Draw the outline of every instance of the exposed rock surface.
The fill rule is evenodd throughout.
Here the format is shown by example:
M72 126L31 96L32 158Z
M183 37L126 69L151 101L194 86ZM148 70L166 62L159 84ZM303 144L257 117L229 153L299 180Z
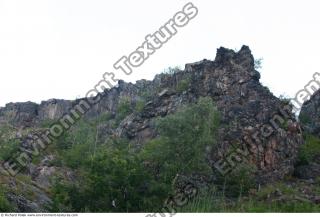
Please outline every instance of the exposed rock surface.
M316 136L320 138L320 91L317 91L310 99L302 105L301 111L299 115L299 118L304 131L308 133Z
M154 119L173 113L183 105L194 102L200 97L208 96L213 99L221 115L221 123L217 137L217 144L212 144L212 150L206 155L213 168L216 162L227 157L234 148L244 143L244 138L249 138L250 142L246 142L245 145L249 151L248 161L257 167L257 178L260 183L278 180L293 172L293 167L296 160L298 147L303 141L299 125L295 120L294 115L290 113L286 114L284 123L278 128L266 133L271 119L286 107L285 103L277 98L265 87L259 83L260 75L254 68L254 59L248 46L243 46L239 53L225 48L219 48L214 61L206 60L191 64L186 64L185 69L172 74L157 75L153 81L143 80L133 84L120 81L118 86L106 91L103 99L86 114L86 118L93 118L105 113L115 114L120 100L125 97L129 99L131 107L135 107L138 101L142 99L144 94L149 95L141 111L130 113L118 126L112 127L108 121L98 128L98 138L103 141L111 136L126 137L139 147L158 135L153 124ZM39 105L31 102L23 103L8 103L5 108L0 108L0 123L9 123L17 127L35 127L47 120L56 120L71 109L78 101L56 100L44 101ZM45 161L36 168L30 168L30 174L33 174L33 178L40 186L45 187L50 184L48 179L57 169L49 166ZM25 210L37 210L33 205L29 204ZM16 200L25 203L22 199L16 198ZM181 83L186 84L181 89ZM270 134L265 137L261 134Z
M55 99L50 99L50 100L41 102L41 104L37 104L32 102L16 103L9 103L4 107L0 107L0 124L7 123L11 124L17 127L32 127L37 126L45 121L52 120L57 120L63 116L64 114L68 114L70 111L81 99L72 101L67 100ZM128 83L123 82L125 81L120 80L117 87L107 90L103 98L99 103L95 105L86 113L86 117L91 118L96 117L103 113L108 112L114 113L115 112L120 99L126 97L130 99L133 103L140 98L139 94L143 91L145 92L149 91L151 92L155 89L156 81L153 82L144 80L137 81L136 84Z
M114 132L105 128L106 133L129 138L139 144L143 144L147 140L156 136L152 123L153 118L164 116L177 110L181 105L196 101L200 96L210 96L216 104L221 115L221 127L219 131L219 139L217 147L211 155L211 162L215 162L227 155L232 147L242 143L245 136L256 134L256 141L251 142L249 160L255 164L267 180L278 179L292 171L296 156L298 146L302 143L302 139L299 127L292 114L290 114L287 129L280 128L267 137L262 136L262 131L268 131L265 124L269 124L274 115L279 114L279 110L284 108L285 104L277 98L266 88L259 83L260 75L254 68L254 59L248 46L243 46L239 53L225 48L219 48L214 61L205 60L191 64L186 64L185 70L171 75L165 74L159 75L152 81L143 80L133 84L120 81L118 86L106 91L104 98L87 113L87 117L94 117L105 112L115 113L120 99L127 96L133 105L141 96L141 92L155 93L146 104L141 113L134 113L127 117ZM24 103L11 103L0 109L0 121L6 121L18 126L32 126L49 119L57 119L69 111L76 102L64 100L49 100L38 105L30 102ZM177 91L177 87L182 80L188 80L188 87L182 92Z
M31 126L34 124L35 118L38 114L38 105L35 103L29 102L25 102L27 103L11 103L7 104L5 108L0 108L0 123L7 122L17 125Z
M320 138L320 91L318 91L313 94L311 98L303 104L299 115L299 119L302 127L305 133L316 137ZM316 180L320 175L320 155L314 152L314 155L308 164L296 166L298 167L295 170L295 175L301 179ZM320 142L312 145L318 145L320 148Z
M313 163L309 165L304 165L298 166L295 170L295 174L298 178L305 179L317 179L315 178L320 177L320 164L314 163Z
M143 143L157 134L153 131L152 121L154 118L172 113L182 105L191 102L195 102L200 96L210 96L216 104L221 115L221 124L218 137L218 143L210 154L209 159L213 164L219 160L228 156L233 147L243 143L243 138L247 136L252 140L248 146L250 152L249 161L257 166L260 182L268 182L272 180L280 179L284 176L293 172L293 166L296 158L299 145L303 143L303 140L300 128L293 115L288 112L288 116L283 124L287 126L273 130L272 135L264 136L266 129L266 125L270 124L270 120L282 110L286 108L286 104L277 98L266 88L259 83L260 74L254 68L254 60L248 47L243 46L241 50L237 53L231 50L223 48L218 49L217 55L215 61L204 60L193 64L187 64L184 71L179 72L173 75L164 75L160 77L159 94L146 104L142 112L131 116L127 120L123 121L117 133L130 139L134 139L139 143ZM186 91L180 93L175 91L180 82L185 79L189 79L189 85ZM252 135L256 135L257 140L253 142Z

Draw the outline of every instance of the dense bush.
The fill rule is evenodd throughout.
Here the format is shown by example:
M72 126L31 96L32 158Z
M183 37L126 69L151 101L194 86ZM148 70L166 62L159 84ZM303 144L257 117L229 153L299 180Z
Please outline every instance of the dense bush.
M117 107L116 116L116 121L118 125L122 119L123 120L127 115L128 115L132 112L131 103L129 98L125 97L124 97L120 99Z
M148 211L160 209L164 198L167 196L163 190L161 184L157 184L150 175L146 171L140 161L135 154L131 153L129 147L124 148L108 148L96 155L93 160L88 162L81 172L79 183L62 185L58 181L54 191L55 199L55 208L60 209L58 211L66 209L61 204L68 207L77 212L129 212Z
M82 166L85 162L88 159L95 155L98 151L99 145L101 145L97 143L97 127L100 122L100 119L95 119L91 121L85 120L81 120L74 125L69 131L65 132L58 138L53 142L54 150L56 152L56 160L61 161L67 166L75 169ZM52 146L49 147L52 149Z
M159 119L156 124L160 137L149 142L143 149L138 152L133 149L128 141L116 139L111 139L99 148L95 155L90 150L92 141L93 132L87 131L85 136L77 135L75 145L67 150L63 158L67 165L77 168L78 182L72 183L58 180L52 192L54 196L54 202L53 211L102 212L118 212L159 211L168 195L173 192L172 183L177 174L206 173L211 170L205 159L205 149L215 144L215 134L219 120L217 112L210 98L202 98L195 104L189 105L175 113ZM119 108L122 114L129 112L128 101L120 104ZM78 130L73 132L83 133L80 125Z
M316 156L320 156L320 139L312 135L305 135L305 143L300 147L299 152L299 164L308 164L312 162Z
M185 78L179 81L176 87L176 91L180 93L182 93L184 91L188 90L189 86L191 82L191 80L188 76L187 78Z
M135 106L135 111L138 112L142 112L143 108L144 108L145 104L146 103L144 99L140 99L136 101Z
M205 148L213 146L215 143L215 133L218 126L219 118L217 111L210 98L202 98L195 104L189 105L174 114L162 118L157 121L157 127L160 137L148 143L143 151L143 154L145 161L149 162L151 167L151 171L155 172L162 178L163 182L168 183L172 181L176 174L189 174L193 172L206 173L211 170L206 161L205 152Z
M0 212L10 212L14 211L13 208L6 198L5 195L5 191L3 187L3 186L0 185Z
M8 158L18 151L20 142L19 141L18 139L14 138L15 134L14 136L10 135L14 132L15 132L12 127L10 127L5 125L0 127L0 160L7 160L7 158Z
M4 141L0 141L0 160L6 160L18 151L20 142L16 139L9 139L11 140Z

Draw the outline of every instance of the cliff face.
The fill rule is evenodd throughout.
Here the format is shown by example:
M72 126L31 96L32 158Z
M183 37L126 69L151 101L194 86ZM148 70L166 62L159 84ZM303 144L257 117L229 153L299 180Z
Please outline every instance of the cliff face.
M7 104L4 108L0 108L0 122L4 123L8 123L18 127L30 127L34 126L38 123L49 119L54 120L59 118L71 108L71 102L66 100L59 100L54 99L47 101L43 102L39 105L35 103L31 102L21 103L11 103Z
M261 183L278 180L293 172L293 168L297 157L297 151L303 140L300 128L289 108L285 103L272 95L268 89L259 83L260 75L254 68L254 59L248 46L243 46L239 53L225 48L219 48L214 61L204 60L199 62L186 65L183 71L179 70L172 74L165 74L157 75L153 81L140 80L136 84L126 83L120 80L118 86L106 91L104 98L87 113L85 118L95 118L104 113L115 114L120 101L124 98L128 99L132 108L136 107L142 98L146 99L139 111L132 112L124 118L118 126L112 128L107 122L98 127L97 136L101 142L112 136L128 138L134 145L141 146L151 139L156 137L157 133L153 124L155 119L173 113L182 106L196 101L200 97L211 97L215 103L221 116L221 123L217 137L217 144L206 155L213 169L218 173L215 166L217 162L223 162L229 164L246 161L253 165L257 168L257 180ZM58 100L43 101L40 105L31 102L21 103L9 103L4 108L0 108L0 124L9 124L17 128L37 128L46 120L56 120L71 109L78 101ZM29 170L35 181L41 180L40 185L46 182L43 174L50 174L54 170L49 167L44 159L38 167L33 166ZM233 154L237 148L248 154L241 155L236 150L237 156ZM234 157L230 163L230 156Z
M318 91L313 94L311 98L303 104L299 117L300 122L306 137L306 144L302 147L304 148L304 152L308 153L307 162L302 162L304 163L296 168L295 173L299 178L312 180L318 178L320 175L320 108L320 91Z
M152 119L172 113L182 105L191 102L202 96L210 96L216 104L221 115L221 125L219 130L217 146L211 153L207 153L212 166L221 159L228 159L235 148L247 149L250 154L246 157L237 155L232 157L246 159L258 168L258 178L261 183L279 179L293 171L293 166L297 156L297 150L303 140L300 128L286 103L273 96L268 89L262 86L259 81L260 75L254 68L254 59L248 47L244 46L238 53L224 48L219 48L214 61L205 60L192 64L187 64L184 71L171 75L160 76L160 92L150 101L146 105L141 113L131 115L127 120L123 121L117 134L134 140L138 143L144 143L146 139L157 136L152 126ZM174 91L186 79L190 80L185 91L181 92ZM276 120L278 127L271 124L272 120ZM283 118L282 124L278 119ZM233 164L229 161L224 163Z
M105 133L129 138L138 144L142 144L157 135L151 123L154 118L172 113L183 104L194 102L201 96L210 96L216 104L221 115L221 127L219 131L217 149L210 153L210 160L212 164L228 156L232 147L242 147L244 143L250 152L249 161L255 164L263 177L263 180L278 179L292 171L296 156L298 147L302 142L301 132L292 114L285 115L285 123L279 123L287 126L276 129L270 129L270 121L287 105L271 94L269 90L259 83L260 75L254 68L254 59L248 47L244 46L238 53L228 49L219 48L214 61L205 60L191 64L187 64L184 71L180 71L172 75L167 74L159 75L152 81L139 81L135 84L130 84L120 81L118 86L107 91L103 100L88 112L87 117L94 117L105 112L115 113L120 99L126 97L130 99L132 106L141 98L141 92L147 92L152 95L151 100L147 102L140 113L132 113L124 120L116 130L110 130L102 128L101 136L106 137ZM68 111L76 102L56 99L43 102L39 105L30 102L24 103L11 103L0 109L0 121L10 123L14 125L27 127L34 126L46 120L56 120ZM178 90L181 83L185 83L185 89ZM309 109L313 109L318 106L304 105Z
M299 115L299 118L301 122L301 124L304 130L305 131L310 134L314 135L320 138L320 91L317 91L311 98L302 105L301 111Z
M17 103L9 103L4 107L0 108L0 123L7 123L19 128L20 127L24 128L27 127L34 127L39 126L42 122L52 120L57 120L63 116L64 114L68 114L69 112L77 103L77 102L82 99L76 100L51 99L47 101L43 101L39 104L31 102ZM86 113L85 117L91 118L96 117L103 113L108 112L116 113L115 112L120 99L126 97L130 98L132 102L133 102L139 99L139 93L142 91L153 91L156 86L156 81L150 82L152 81L141 80L134 84L130 83L126 83L122 80L118 82L118 86L112 89L107 91L103 99L97 104L91 108L91 110Z

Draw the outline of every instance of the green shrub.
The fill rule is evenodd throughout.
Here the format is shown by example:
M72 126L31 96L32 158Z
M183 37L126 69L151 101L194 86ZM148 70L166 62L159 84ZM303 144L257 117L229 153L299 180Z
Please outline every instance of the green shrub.
M145 105L145 100L139 99L141 100L137 100L135 106L135 111L140 112L142 112Z
M101 114L96 118L94 118L94 119L90 121L91 120L87 120L90 122L94 125L98 125L100 123L104 123L112 119L112 114L110 112L106 112L102 114Z
M20 145L20 141L17 139L9 139L7 140L0 140L0 160L6 160L13 155L18 152Z
M78 168L82 165L84 164L85 160L89 158L89 156L91 156L90 148L91 147L85 144L76 144L75 146L68 150L63 153L63 162L69 167L74 169Z
M174 66L176 67L169 67L163 70L162 74L165 74L172 75L182 70L181 69L179 66Z
M3 186L0 185L0 212L13 212L14 210L12 206L8 201L5 195L5 191L3 187Z
M255 178L255 174L256 170L255 166L248 164L250 163L243 162L243 163L234 168L231 173L226 174L225 176L219 175L217 180L215 183L218 187L219 190L226 196L234 198L240 198L247 195L250 189L252 189L256 188Z
M312 162L314 160L315 156L319 156L320 154L320 139L312 135L306 135L305 138L305 143L300 147L299 152L299 164L308 164Z
M53 186L51 190L52 198L52 202L51 206L50 211L55 212L68 212L76 210L71 206L71 199L69 195L73 195L72 194L73 191L72 184L66 182L60 178L54 177L53 182ZM81 200L85 198L77 198Z
M54 196L55 211L60 211L71 207L72 211L81 212L132 212L157 210L161 208L162 202L167 195L160 184L157 184L145 170L140 160L127 148L109 148L100 152L94 157L93 161L87 162L80 179L79 183L65 184L57 183L53 192Z
M54 201L53 211L98 212L151 212L160 210L166 198L173 192L172 183L177 174L206 173L211 170L205 159L205 147L215 145L215 133L218 126L218 114L210 98L201 98L196 104L192 104L171 115L159 119L156 125L161 137L151 141L138 153L128 142L122 139L109 139L105 145L100 147L94 156L90 150L91 139L83 138L75 143L73 147L65 151L64 160L69 166L77 169L78 181L74 183L65 183L59 180L53 189ZM91 138L92 132L85 136ZM126 108L121 111L128 111Z
M85 120L81 120L73 126L70 130L64 133L58 138L55 140L53 144L56 148L58 155L55 163L58 163L58 165L64 164L74 169L80 167L84 162L98 151L99 145L96 140L97 130L97 125L96 121L92 122Z
M160 137L149 142L146 146L142 153L144 160L149 163L152 171L158 174L154 174L160 177L163 182L169 184L177 174L189 174L193 172L204 173L208 173L211 169L206 161L205 150L207 146L212 147L215 143L215 133L217 129L219 121L219 117L217 111L210 98L201 98L198 103L189 105L174 114L169 115L157 121L157 127Z
M47 120L43 120L40 125L41 128L50 128L53 124L57 123L57 120L45 119Z
M311 123L311 119L308 114L302 113L304 114L300 114L299 119L300 117L300 122L304 124L308 124Z
M119 124L125 117L131 113L132 113L131 104L130 99L126 97L120 99L117 107L116 116L116 123Z
M184 79L183 79L179 81L176 87L176 91L180 93L182 93L184 91L188 90L191 80L189 77Z
M12 127L8 125L3 125L1 126L0 127L0 160L6 160L10 157L17 152L20 146L20 142L19 140L15 138L16 130Z

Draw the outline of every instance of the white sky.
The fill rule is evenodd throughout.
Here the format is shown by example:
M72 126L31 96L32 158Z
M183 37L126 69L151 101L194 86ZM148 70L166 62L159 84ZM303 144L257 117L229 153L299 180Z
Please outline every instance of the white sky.
M38 102L52 98L74 99L82 96L98 82L104 72L113 71L113 65L122 55L127 55L141 45L146 35L154 33L188 2L183 0L163 0L159 1L143 0L119 0L115 1L91 0L0 0L0 107L9 102L31 101ZM243 44L249 45L256 58L263 57L262 83L270 88L275 95L285 94L291 97L312 79L312 74L320 69L320 21L320 0L289 1L269 0L260 1L254 0L193 0L194 5L198 7L200 13L188 25L180 29L178 33L129 76L120 73L116 76L127 81L134 81L142 78L151 79L165 68L205 59L214 59L218 47L222 46L239 49Z

